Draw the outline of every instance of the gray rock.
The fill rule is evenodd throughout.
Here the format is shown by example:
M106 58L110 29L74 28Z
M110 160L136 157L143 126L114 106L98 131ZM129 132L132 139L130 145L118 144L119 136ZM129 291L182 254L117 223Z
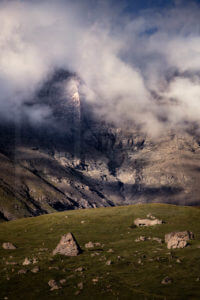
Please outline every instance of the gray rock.
M48 284L51 288L50 291L56 290L60 288L60 287L56 282L56 281L52 279L53 280L49 280Z
M81 253L81 250L75 238L72 233L68 233L62 236L60 241L57 246L53 251L53 255L59 254L67 256L76 256Z
M33 273L38 273L39 271L39 267L38 266L34 267L31 271Z
M85 244L85 248L94 248L94 245L91 241Z
M2 248L6 250L12 250L16 249L16 246L9 242L5 242L2 244Z
M110 249L106 252L110 253L114 253L114 250L112 249Z
M168 249L183 248L187 246L188 242L188 240L194 239L194 234L192 232L188 231L184 231L180 232L172 232L168 234L165 235L165 242L167 243L167 247Z
M164 221L157 219L142 219L138 218L134 220L134 224L138 227L143 226L152 226L160 224L164 223L162 222Z
M23 261L22 265L30 265L32 263L31 260L30 260L27 258L25 258L24 263Z
M59 281L61 285L64 285L66 283L66 279L62 279Z

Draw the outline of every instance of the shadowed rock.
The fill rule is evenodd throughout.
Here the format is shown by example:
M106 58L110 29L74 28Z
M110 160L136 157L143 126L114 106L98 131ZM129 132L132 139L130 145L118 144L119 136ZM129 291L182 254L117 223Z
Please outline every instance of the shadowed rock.
M75 238L72 233L68 233L62 236L60 241L56 248L54 249L53 254L54 255L59 254L67 256L76 256L81 253L81 250Z
M167 276L167 277L164 278L161 282L161 283L165 285L170 284L172 283L172 279L171 278Z
M168 234L165 235L165 241L167 244L167 248L170 249L179 248L183 248L187 246L187 241L191 239L194 239L194 234L191 232L187 231L183 231L181 232L172 232Z
M139 227L140 226L152 226L160 224L164 223L162 222L164 221L157 219L142 219L138 218L134 220L134 224Z

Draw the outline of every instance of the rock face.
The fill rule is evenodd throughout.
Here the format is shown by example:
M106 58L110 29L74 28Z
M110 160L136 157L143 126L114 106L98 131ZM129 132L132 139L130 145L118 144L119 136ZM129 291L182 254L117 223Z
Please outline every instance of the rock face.
M152 226L160 224L164 223L162 222L164 221L157 219L142 219L138 218L134 220L134 224L139 227L140 226Z
M82 98L78 91L79 87L76 79L70 80L73 76L67 72L59 72L46 83L38 93L38 98L29 103L33 107L45 107L45 111L51 111L53 120L36 127L22 115L22 122L17 129L15 123L0 124L0 192L2 199L0 206L0 220L5 221L71 209L102 207L154 202L184 205L199 205L200 182L200 138L193 128L188 132L164 132L157 138L153 138L145 134L135 126L131 124L115 124L103 119L94 111L94 107ZM67 95L63 93L63 89L67 85Z
M168 249L183 248L187 246L188 239L189 240L194 239L194 234L192 232L188 231L185 231L181 232L172 232L168 234L165 235L165 242L167 243L167 247Z
M6 242L2 244L3 249L8 250L12 250L16 249L16 246L9 242Z
M62 236L60 241L55 249L54 248L53 255L59 254L67 256L76 256L81 253L81 250L75 238L72 233L68 233Z

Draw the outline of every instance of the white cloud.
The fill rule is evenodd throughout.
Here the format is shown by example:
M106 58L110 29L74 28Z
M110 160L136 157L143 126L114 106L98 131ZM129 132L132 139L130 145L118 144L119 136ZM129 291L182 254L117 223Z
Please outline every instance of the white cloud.
M0 36L0 105L2 114L10 114L17 111L25 100L31 99L36 91L52 73L56 69L63 68L77 73L82 81L80 89L86 100L98 107L98 113L105 118L118 124L124 121L132 121L142 126L145 131L152 134L157 134L164 129L173 128L187 120L194 122L199 120L198 111L200 107L199 101L200 47L200 29L199 24L200 10L198 5L190 4L184 7L180 4L173 9L140 12L140 15L128 18L124 15L119 16L119 9L115 11L115 18L110 13L109 6L103 6L97 11L85 4L69 2L60 1L36 1L32 2L14 1L3 2L0 6L1 31ZM42 118L49 113L47 108L41 106L28 114L35 119ZM153 95L152 91L157 95L157 100Z

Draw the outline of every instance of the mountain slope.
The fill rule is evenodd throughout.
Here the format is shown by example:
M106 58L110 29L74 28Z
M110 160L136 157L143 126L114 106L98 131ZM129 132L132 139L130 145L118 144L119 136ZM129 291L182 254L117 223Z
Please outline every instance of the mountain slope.
M11 299L67 299L74 299L78 297L82 299L191 299L199 299L200 295L199 280L199 274L200 262L199 258L200 232L199 220L200 216L200 210L195 208L156 204L146 204L126 207L102 208L90 210L69 211L32 218L23 219L0 224L0 243L11 242L17 246L17 250L8 250L0 249L1 260L0 277L1 284L0 297ZM193 232L195 237L187 248L168 250L165 243L160 244L156 241L134 242L139 236L156 237L163 239L165 234L174 231L182 231L189 230ZM83 253L76 257L52 256L52 252L58 243L62 235L68 232L72 232L83 250ZM138 217L143 218L149 213L165 221L165 223L154 227L138 228L133 227L133 220ZM48 283L53 278L62 288L51 292ZM21 265L26 257L30 259L36 258L38 263L25 266ZM90 241L100 244L87 250L84 245ZM172 283L167 285L160 284L167 275L172 279ZM36 273L30 272L36 265L40 270ZM18 274L19 270L26 270L27 274ZM58 282L63 279L67 281L62 285ZM110 266L105 263L111 261ZM79 267L83 268L76 271Z
M165 132L158 138L151 138L143 133L133 124L124 124L120 127L102 120L94 111L92 106L79 95L76 78L67 72L60 72L46 83L33 101L25 104L24 110L37 108L44 109L44 105L52 111L50 117L34 124L22 113L21 121L0 124L0 219L5 221L21 217L34 216L63 210L153 202L169 203L183 205L199 205L200 201L200 144L198 135L194 132ZM63 93L63 86L66 87L71 80L73 84L69 94Z

